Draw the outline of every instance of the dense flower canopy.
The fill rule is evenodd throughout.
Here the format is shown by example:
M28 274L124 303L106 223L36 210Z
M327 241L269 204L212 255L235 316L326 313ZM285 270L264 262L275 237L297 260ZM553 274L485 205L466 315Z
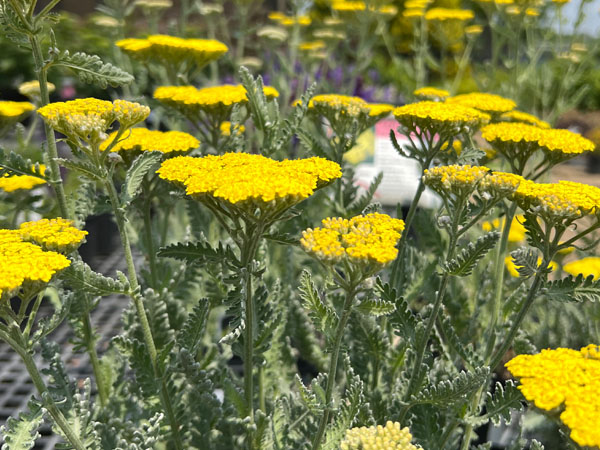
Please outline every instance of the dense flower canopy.
M313 194L315 190L342 176L340 165L325 159L316 157L305 159L277 161L258 155L242 153L227 153L221 156L210 155L201 158L187 157L178 157L165 161L157 172L161 178L185 186L187 194L202 199L206 196L243 207L258 207L282 203L291 205L297 203Z
M189 151L198 147L200 143L196 138L187 133L179 131L169 131L165 132L156 130L151 130L144 128L134 128L120 138L119 142L112 147L111 152L126 151L156 151L164 153L179 152L184 152ZM113 132L101 145L99 149L104 150L109 146L117 135L117 132Z
M331 263L340 262L345 259L358 265L371 264L382 266L391 262L397 257L397 250L396 245L404 228L404 221L379 213L373 213L363 216L356 216L350 219L336 218L323 219L323 228L307 229L302 234L301 244L305 251L322 261Z
M44 250L68 253L76 249L84 240L88 232L80 230L73 226L72 221L58 217L53 219L43 219L36 221L26 222L21 225L19 230L21 238L26 241L31 241L41 246Z
M590 345L580 349L580 351L564 348L542 350L538 355L519 355L506 364L507 369L520 380L519 388L527 400L533 402L538 409L551 412L560 412L560 420L571 429L570 437L581 446L594 447L600 446L600 428L597 423L600 412L600 398L597 394L600 390L600 346Z
M385 426L358 427L347 430L345 437L340 445L340 450L360 450L364 449L375 450L419 450L415 445L411 444L412 436L408 427L402 428L398 422L394 422L388 421Z

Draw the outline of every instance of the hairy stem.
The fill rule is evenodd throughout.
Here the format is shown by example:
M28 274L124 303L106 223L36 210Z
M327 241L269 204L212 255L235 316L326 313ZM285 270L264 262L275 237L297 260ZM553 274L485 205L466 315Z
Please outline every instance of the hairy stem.
M319 450L323 436L331 415L332 409L331 404L334 386L336 377L340 348L346 325L351 313L351 308L355 295L355 290L352 288L347 290L342 315L337 328L334 343L333 350L330 356L329 367L327 377L327 383L325 395L325 411L320 421L318 430L312 444L312 450Z
M85 336L86 348L89 355L98 389L98 396L102 407L106 406L108 402L108 398L110 391L110 387L107 383L101 368L96 348L96 340L94 337L93 329L91 323L89 312L85 312L82 316Z

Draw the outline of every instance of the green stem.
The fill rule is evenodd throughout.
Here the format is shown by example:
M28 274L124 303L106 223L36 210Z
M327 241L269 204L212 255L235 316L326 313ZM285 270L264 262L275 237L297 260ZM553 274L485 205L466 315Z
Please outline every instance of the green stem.
M249 416L252 424L254 421L253 394L253 355L254 311L254 307L252 295L252 277L248 266L247 268L244 281L245 287L245 328L244 351L244 376L245 398ZM252 443L250 438L249 446L251 449Z
M23 334L26 341L28 340L36 317L44 295L44 291L41 291L37 296L36 300L29 314L25 329L24 328Z
M147 256L149 260L151 281L153 289L158 289L157 266L156 253L154 245L154 240L152 230L151 208L152 202L151 196L148 194L143 206L144 232L145 232ZM146 186L149 184L145 181ZM149 192L147 188L145 192Z
M264 412L266 412L265 383L265 370L264 366L258 367L259 396L259 409Z
M57 199L61 215L65 218L71 218L67 203L66 197L58 163L58 152L54 132L50 125L44 121L44 128L46 136L49 163L51 171L51 178L49 181L55 192ZM49 94L46 73L44 66L44 59L42 55L41 46L37 36L31 34L29 38L35 63L35 69L37 74L40 90L41 106L46 106L49 102Z
M45 407L48 411L57 425L62 431L67 439L76 450L86 450L85 446L79 437L71 427L66 419L53 400L46 386L31 354L26 348L7 334L2 331L0 338L6 341L20 356L30 376L35 387L42 398Z
M144 339L151 361L156 378L162 378L162 374L157 363L157 352L149 322L143 303L142 297L139 293L139 284L133 258L129 237L125 227L126 218L115 188L112 179L106 178L103 182L108 193L121 239L122 245L124 251L128 274L128 278L132 292L131 296L134 302L140 324L142 328ZM183 450L183 446L179 432L179 425L173 410L165 381L162 379L161 392L160 396L170 425L175 447L178 450Z
M85 312L82 316L84 329L83 328L87 350L90 358L98 389L98 396L102 407L106 406L108 402L108 398L110 390L110 386L107 384L101 368L96 348L96 338L95 340L91 322L89 312Z
M346 296L342 315L337 328L334 343L333 350L330 356L329 367L327 378L327 383L325 395L325 410L320 422L318 430L312 444L312 450L318 450L320 446L326 427L329 421L332 410L331 404L336 375L341 344L347 322L351 313L351 308L355 295L355 288L351 288L346 291Z

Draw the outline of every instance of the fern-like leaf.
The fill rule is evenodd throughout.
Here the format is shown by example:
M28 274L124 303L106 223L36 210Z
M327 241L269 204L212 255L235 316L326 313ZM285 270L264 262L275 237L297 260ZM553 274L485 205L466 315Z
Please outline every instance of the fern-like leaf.
M43 420L44 411L41 405L33 400L29 400L26 411L20 413L18 418L9 417L5 425L0 428L0 432L3 436L4 442L2 446L2 450L29 450L34 447L36 439L40 437L39 431L37 431Z
M354 215L362 213L364 214L363 210L366 208L373 199L375 194L383 179L383 172L380 172L373 180L370 185L367 191L360 197L354 200L348 207L348 215Z
M101 89L106 89L108 85L115 87L126 85L134 81L134 77L120 68L109 63L104 63L98 55L89 55L82 52L71 54L67 49L57 55L50 65L56 66L63 66L75 72L80 80L89 84L97 84Z
M522 247L510 253L511 254L515 267L521 277L530 277L534 275L537 271L538 267L538 256L536 250L524 247Z
M442 381L423 390L411 399L412 404L431 404L446 408L452 405L465 402L469 395L479 389L487 380L489 373L489 368L485 367L480 367L471 372L462 371L451 380Z
M450 275L459 276L467 276L471 274L477 263L480 260L494 247L500 236L500 233L496 231L492 231L478 238L475 243L470 243L459 253L455 259L447 263L445 269Z
M198 301L189 315L177 337L178 346L187 350L193 355L196 355L206 328L210 306L208 299L204 298Z
M159 152L144 152L136 158L127 172L125 182L122 189L121 200L123 206L127 206L137 195L140 192L145 175L157 167L160 162L162 157Z
M81 261L75 261L61 273L61 277L66 280L70 287L81 290L95 296L106 296L114 294L121 294L126 295L130 292L130 287L125 277L121 276L119 280L104 276L94 271L85 263Z
M364 314L376 316L387 315L393 313L397 307L394 303L380 299L365 299L358 304L354 309Z
M295 383L298 390L300 394L300 398L307 409L313 414L317 416L321 415L324 408L324 405L320 402L315 393L308 389L304 384L300 378L298 374L296 374L295 379Z
M327 304L322 300L312 280L310 273L304 269L301 276L299 289L303 300L305 308L308 309L311 318L316 328L325 334L329 338L333 338L339 319L335 311Z
M197 242L195 243L180 243L161 248L157 255L161 257L167 257L191 263L207 264L208 263L217 263L237 261L237 257L230 246L219 243L218 247L214 248L206 242Z
M592 302L596 302L600 301L600 279L594 279L593 274L585 278L581 273L577 277L569 276L560 280L555 280L548 283L542 290L542 294L551 300L561 302L574 302L579 303L587 301Z
M88 162L82 161L71 160L67 159L59 158L58 161L62 166L70 170L72 170L85 177L89 179L94 181L98 181L102 180L102 176L98 173L98 169L92 164Z
M497 382L494 394L487 393L486 406L486 414L495 425L498 425L503 418L506 424L510 424L511 420L511 411L515 410L519 411L523 409L523 396L512 380L508 380L503 387L501 383Z
M0 148L0 176L11 175L26 175L35 177L45 181L48 181L47 173L42 171L39 163L36 163L29 159L27 159L15 152L11 151L6 153L4 149Z

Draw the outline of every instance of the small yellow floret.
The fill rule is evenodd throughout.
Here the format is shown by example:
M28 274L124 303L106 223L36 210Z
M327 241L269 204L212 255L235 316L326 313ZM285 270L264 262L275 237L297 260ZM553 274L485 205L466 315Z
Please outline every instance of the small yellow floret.
M415 445L411 444L412 436L408 427L401 429L400 423L388 421L385 426L358 427L347 430L344 440L340 443L340 450L418 450Z
M600 416L600 361L600 346L590 345L577 351L565 348L547 349L536 355L519 355L507 363L506 367L520 382L519 388L527 400L534 403L536 407L544 411L559 412L561 421L571 429L570 438L583 447L600 447L600 429L598 420Z
M22 223L19 230L22 239L26 241L32 241L41 246L44 250L65 253L70 253L80 246L83 242L88 232L75 228L72 221L58 217L53 219L43 219L36 221Z
M328 218L323 220L323 228L308 229L302 232L301 244L305 251L313 255L321 261L332 263L339 262L346 258L350 262L360 265L368 265L373 264L379 268L393 261L397 255L396 245L404 228L404 224L402 220L392 218L384 214L373 213L365 216L356 216L350 219L336 218Z
M122 136L120 140L111 150L112 152L125 151L158 151L163 153L180 152L184 152L189 151L198 147L200 143L195 137L187 133L179 131L169 131L165 132L156 130L149 130L145 128L133 128ZM100 146L100 150L104 150L112 143L118 132L113 132Z

